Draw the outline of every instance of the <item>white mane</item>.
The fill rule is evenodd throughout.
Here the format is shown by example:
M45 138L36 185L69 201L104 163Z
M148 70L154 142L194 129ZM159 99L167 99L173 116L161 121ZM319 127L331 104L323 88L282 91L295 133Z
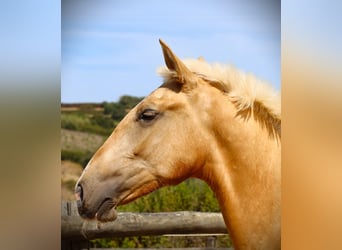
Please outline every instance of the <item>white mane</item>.
M186 59L182 62L187 66L189 70L202 76L207 80L212 81L219 82L225 86L225 88L229 90L227 94L230 99L236 104L238 109L242 110L250 108L253 109L253 105L257 102L263 105L275 117L281 120L281 108L280 95L267 83L258 79L251 74L247 74L229 65L223 65L216 63L210 64L201 59ZM165 67L160 67L157 72L166 80L172 78L173 73Z

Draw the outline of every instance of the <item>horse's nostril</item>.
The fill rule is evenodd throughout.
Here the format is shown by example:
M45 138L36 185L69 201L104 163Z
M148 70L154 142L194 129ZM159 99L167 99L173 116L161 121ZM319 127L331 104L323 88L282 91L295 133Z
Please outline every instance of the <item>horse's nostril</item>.
M78 203L79 201L82 202L83 200L83 190L81 185L79 184L78 184L75 191L76 196Z

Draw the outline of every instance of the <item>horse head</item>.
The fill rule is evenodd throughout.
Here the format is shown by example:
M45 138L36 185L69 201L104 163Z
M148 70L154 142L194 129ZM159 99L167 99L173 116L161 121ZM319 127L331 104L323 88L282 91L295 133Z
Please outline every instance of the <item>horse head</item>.
M184 64L171 50L167 45L160 41L162 48L167 69L171 74L167 80L159 87L132 109L118 125L110 136L94 155L88 163L76 185L76 193L79 212L82 217L91 219L95 218L100 221L110 221L116 218L116 206L124 204L166 185L175 185L189 177L201 175L200 171L207 157L207 143L208 139L202 128L205 124L200 117L205 118L203 102L198 96L198 92L193 90L205 85L202 79L188 69ZM193 102L202 101L202 105L193 105ZM210 100L206 97L207 107Z

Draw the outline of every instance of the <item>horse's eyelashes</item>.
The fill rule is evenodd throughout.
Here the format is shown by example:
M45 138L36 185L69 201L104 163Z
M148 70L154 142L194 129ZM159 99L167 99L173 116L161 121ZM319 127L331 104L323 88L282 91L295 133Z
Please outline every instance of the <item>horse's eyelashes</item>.
M139 120L146 121L146 122L154 120L155 118L158 114L159 113L155 110L151 109L146 109L142 111L139 116Z

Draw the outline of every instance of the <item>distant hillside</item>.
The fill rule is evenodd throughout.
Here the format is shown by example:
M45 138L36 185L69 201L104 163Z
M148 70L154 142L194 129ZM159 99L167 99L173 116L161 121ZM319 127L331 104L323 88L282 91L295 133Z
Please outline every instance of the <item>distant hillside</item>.
M113 131L115 124L111 117L103 114L104 108L104 103L70 103L66 104L62 103L61 106L61 200L75 200L74 189L77 180L81 174L83 169L96 150L100 147L111 132Z
M104 108L104 103L61 103L61 110L62 112L73 111L77 111L82 110L91 109L94 111L103 112Z
M118 102L86 103L61 103L61 159L70 161L81 164L83 168L90 158L112 132L116 126L133 107L143 99L142 97L137 97L125 95L120 98Z
M75 131L65 129L61 129L61 149L63 150L86 151L90 151L92 152L96 150L102 145L106 138L105 136L88 133L85 132Z

